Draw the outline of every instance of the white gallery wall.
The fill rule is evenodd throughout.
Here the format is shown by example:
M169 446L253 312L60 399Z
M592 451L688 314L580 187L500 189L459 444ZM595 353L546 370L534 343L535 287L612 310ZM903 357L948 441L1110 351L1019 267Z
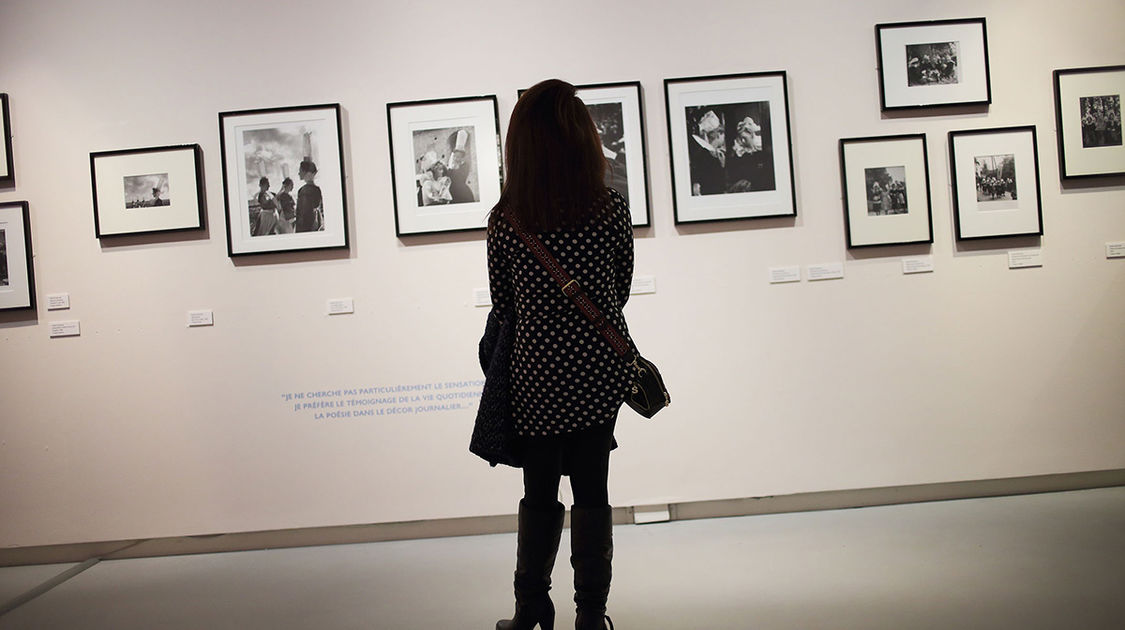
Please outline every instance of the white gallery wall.
M637 274L655 277L657 293L634 296L625 311L638 344L663 370L675 403L651 422L623 410L610 482L614 504L633 505L1125 468L1125 259L1106 259L1105 242L1125 240L1125 188L1120 180L1063 188L1059 181L1051 70L1125 63L1125 3L1097 0L1066 6L1044 0L976 1L600 2L298 1L5 0L0 7L0 91L10 94L16 181L0 200L30 202L38 308L35 315L0 313L0 544L4 547L514 513L522 482L513 469L492 469L467 452L473 408L425 410L445 404L436 394L479 390L476 346L488 310L472 305L473 290L487 286L483 233L395 238L385 103L491 93L498 96L503 130L519 89L551 76L579 83L639 80L643 86L654 226L636 231ZM788 71L798 217L674 226L663 78L773 70ZM226 251L218 112L316 103L342 104L350 251L228 258ZM876 23L979 16L987 18L993 101L991 107L883 116L879 108L874 36ZM198 234L101 242L93 234L89 152L198 142L203 147L207 230ZM1037 125L1045 236L965 244L954 241L947 131L1026 124ZM840 137L927 133L934 219L934 245L846 250L837 144ZM285 395L326 393L326 401L421 385L401 406L409 412L323 419ZM769 267L845 262L842 280L770 285ZM1008 251L1042 248L1043 267L1009 270ZM934 273L903 275L903 256L933 255ZM79 319L81 336L51 339L49 322ZM326 301L354 297L355 314L328 316ZM188 328L186 313L212 309L214 326ZM46 311L46 294L70 293L70 310Z

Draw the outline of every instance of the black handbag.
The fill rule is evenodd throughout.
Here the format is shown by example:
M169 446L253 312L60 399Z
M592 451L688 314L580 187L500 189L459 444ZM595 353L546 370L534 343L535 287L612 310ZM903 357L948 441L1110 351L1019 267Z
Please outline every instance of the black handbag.
M630 392L625 401L635 412L646 418L651 418L662 409L670 404L670 396L659 371L653 363L641 356L634 346L610 323L587 295L579 283L569 275L535 235L525 231L518 223L510 219L516 232L560 287L562 291L600 332L617 354L633 368Z
M492 467L501 464L516 467L522 466L511 408L510 371L511 354L514 341L514 317L512 311L498 312L494 308L489 314L484 333L479 345L479 361L486 377L469 446L469 451L489 462Z

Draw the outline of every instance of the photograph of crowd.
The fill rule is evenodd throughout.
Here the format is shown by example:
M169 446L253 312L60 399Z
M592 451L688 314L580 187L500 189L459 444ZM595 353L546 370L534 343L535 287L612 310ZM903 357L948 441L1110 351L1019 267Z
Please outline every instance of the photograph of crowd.
M246 182L248 193L248 210L252 237L295 233L324 231L324 206L321 188L316 184L318 152L316 131L301 122L271 128L247 130L243 133ZM295 177L303 183L294 195Z
M627 156L624 135L623 108L621 103L586 104L600 136L607 167L605 177L606 186L616 189L628 203L628 187Z
M479 182L477 173L474 136L476 132L472 126L458 126L413 131L416 194L418 207L475 202L479 200Z
M1121 113L1120 95L1107 95L1101 96L1079 97L1081 115L1082 143L1083 148L1122 145Z
M905 166L865 168L865 177L867 208L869 216L881 216L905 214L907 210Z
M0 227L0 287L5 287L9 286L9 278L8 261L6 247L6 230Z
M775 190L775 175L769 101L701 106L689 106L685 108L687 131L688 161L692 196L726 194Z
M907 81L909 87L935 85L959 84L961 73L958 60L958 42L937 43L906 45Z
M978 156L974 158L977 201L982 202L1017 199L1015 171L1015 158L1012 153L1002 155Z
M169 179L167 173L128 176L124 176L124 197L126 209L131 209L171 205L171 201L169 189Z

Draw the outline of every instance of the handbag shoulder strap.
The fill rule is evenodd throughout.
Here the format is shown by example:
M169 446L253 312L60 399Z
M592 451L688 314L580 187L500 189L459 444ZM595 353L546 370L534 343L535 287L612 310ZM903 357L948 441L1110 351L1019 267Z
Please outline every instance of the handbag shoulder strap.
M618 330L606 318L585 292L582 286L561 267L557 260L547 249L537 236L525 230L514 217L508 216L508 221L529 249L560 287L563 294L571 300L603 336L618 355L624 358L634 354L628 342Z

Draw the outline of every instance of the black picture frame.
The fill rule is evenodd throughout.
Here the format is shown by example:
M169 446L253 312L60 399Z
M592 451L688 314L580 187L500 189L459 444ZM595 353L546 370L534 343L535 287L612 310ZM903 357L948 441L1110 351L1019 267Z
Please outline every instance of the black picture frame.
M1125 98L1125 65L1104 66L1061 69L1053 70L1053 81L1060 176L1065 181L1125 175L1125 147L1122 136L1122 102ZM1091 111L1097 108L1104 112Z
M205 228L205 199L202 174L202 150L198 143L94 152L90 152L90 169L95 234L98 239L120 236L201 230Z
M875 29L876 54L881 111L897 111L959 106L987 106L992 102L986 21L984 17L876 24Z
M848 249L894 245L933 244L933 218L926 135L919 133L839 139L839 148L846 240Z
M228 256L233 257L298 251L347 250L349 245L347 188L340 103L321 104L231 111L218 113L227 237ZM278 194L267 190L254 193L255 183L264 180L268 189L280 184ZM298 189L296 179L306 173L311 177ZM259 157L252 159L245 151L250 146ZM286 190L286 178L293 184ZM262 210L262 203L267 203L266 214Z
M494 94L396 102L387 103L387 118L396 237L404 237L441 233L481 231L486 229L488 214L499 199L503 175L498 101ZM440 162L442 175L435 178L436 168ZM457 171L456 181L447 172Z
M643 88L639 81L575 84L577 95L587 106L603 139L607 162L606 185L622 193L630 207L631 223L634 228L652 226L650 173L648 161L647 134L644 115ZM603 104L620 104L619 112L608 111L603 114L594 109ZM619 124L620 130L611 134L610 142L606 142L604 128L611 124ZM526 89L519 89L516 97L522 96ZM640 161L628 157L640 154ZM620 144L620 150L614 150Z
M1037 131L1034 125L949 131L948 135L950 158L950 167L956 239L962 241L1021 236L1043 236L1041 183L1039 169Z
M12 139L12 131L10 119L10 106L8 93L0 93L0 130L0 149L3 153L0 157L0 187L9 187L14 185L15 175Z
M29 205L27 201L15 201L13 202L0 202L0 311L15 311L34 310L36 306L36 299Z
M673 191L675 224L683 224L797 216L797 210L791 122L786 74L784 70L664 79L664 86ZM737 156L741 163L728 162L727 155ZM723 148L715 146L721 129Z

